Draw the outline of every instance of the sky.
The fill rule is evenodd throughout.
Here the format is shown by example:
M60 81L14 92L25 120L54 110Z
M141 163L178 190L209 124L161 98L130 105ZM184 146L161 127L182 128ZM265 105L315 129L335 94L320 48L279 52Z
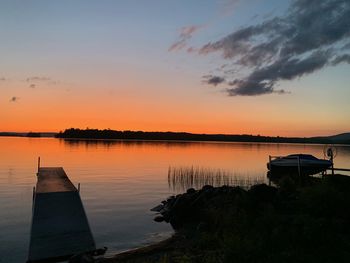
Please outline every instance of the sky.
M181 131L199 133L251 134L279 136L305 136L328 135L350 131L350 2L346 0L226 0L167 1L161 0L117 0L34 1L0 0L0 7L0 92L0 131L60 131L70 127L127 130L162 131Z

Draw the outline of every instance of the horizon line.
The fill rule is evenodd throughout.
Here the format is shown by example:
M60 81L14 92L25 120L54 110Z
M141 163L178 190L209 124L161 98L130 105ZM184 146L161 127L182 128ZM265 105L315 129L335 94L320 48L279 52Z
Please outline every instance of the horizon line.
M154 131L132 130L116 130L108 128L101 129L93 128L87 128L83 129L77 128L70 128L56 132L58 131L28 131L24 132L10 131L0 131L0 134L3 133L26 134L31 133L41 133L60 134L58 133L63 132L66 130L73 129L85 131L83 130L96 130L101 131L105 130L118 131L124 132L128 131L133 132L156 133L182 133L200 135L226 135L230 136L241 135L241 136L245 135L252 136L271 137L292 138L304 138L323 137L327 137L350 133L350 131L348 132L342 132L334 134L326 135L303 136L291 136L269 135L256 134L240 133L197 133L182 131Z

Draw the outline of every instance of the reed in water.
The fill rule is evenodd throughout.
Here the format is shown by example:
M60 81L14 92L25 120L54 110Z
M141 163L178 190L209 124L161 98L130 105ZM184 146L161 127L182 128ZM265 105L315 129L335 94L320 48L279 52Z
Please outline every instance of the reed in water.
M168 180L169 188L175 191L184 191L190 188L200 189L205 185L211 185L216 187L224 185L235 186L239 186L243 188L247 189L256 184L266 183L266 176L251 176L247 174L238 173L233 171L204 167L171 167L171 165L168 169Z

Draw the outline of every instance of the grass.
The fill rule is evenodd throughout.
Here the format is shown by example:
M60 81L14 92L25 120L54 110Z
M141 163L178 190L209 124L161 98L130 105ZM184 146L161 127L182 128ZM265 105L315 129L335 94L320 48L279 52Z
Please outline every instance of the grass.
M205 185L211 185L215 187L224 185L233 186L239 186L244 189L249 189L252 185L259 184L267 182L266 176L253 176L223 169L219 169L204 167L195 167L191 166L189 167L183 166L185 167L169 167L168 172L168 180L169 188L175 191L180 192L185 191L190 188L200 189Z

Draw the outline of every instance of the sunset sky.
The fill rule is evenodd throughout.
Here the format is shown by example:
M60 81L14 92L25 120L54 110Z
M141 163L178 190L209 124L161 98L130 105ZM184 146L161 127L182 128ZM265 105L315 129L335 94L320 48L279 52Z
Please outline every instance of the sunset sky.
M34 1L0 0L0 7L0 91L0 131L59 131L70 127L127 130L162 131L182 131L200 133L254 134L290 136L330 135L350 131L350 0L299 0L293 1L271 0L199 0L195 1L133 0L118 1L66 0L54 1L40 0Z

